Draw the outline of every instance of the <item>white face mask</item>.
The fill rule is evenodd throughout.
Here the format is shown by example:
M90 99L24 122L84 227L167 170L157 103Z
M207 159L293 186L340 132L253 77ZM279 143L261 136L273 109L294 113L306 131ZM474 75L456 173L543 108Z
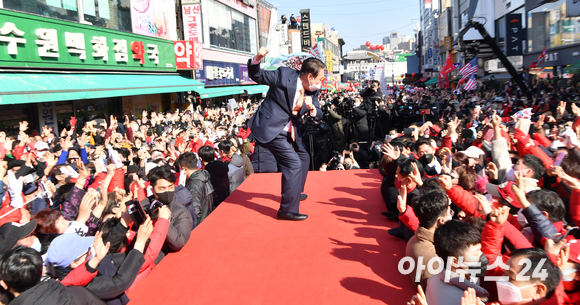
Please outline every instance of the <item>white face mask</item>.
M310 79L309 81L309 86L308 91L314 92L320 90L321 88L321 83L315 84L311 84Z
M530 288L528 287L536 286L536 284L529 285L524 287L518 287L508 281L502 280L496 282L498 294L498 298L501 304L507 305L520 303L525 301L529 301L533 299L522 299L521 289Z
M35 236L33 244L30 247L40 253L42 249L42 245L38 238L36 237Z
M510 168L506 170L505 175L506 179L510 181L515 181L515 176L516 170L515 172L513 168Z
M579 270L572 268L568 268L561 271L562 275L562 280L565 282L570 282L574 281L574 277L568 277L572 274L577 272Z

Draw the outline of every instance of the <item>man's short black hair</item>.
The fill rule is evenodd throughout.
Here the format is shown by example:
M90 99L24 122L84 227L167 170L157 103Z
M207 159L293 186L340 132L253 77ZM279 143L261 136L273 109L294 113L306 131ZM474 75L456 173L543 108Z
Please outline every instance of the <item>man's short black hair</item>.
M215 150L213 147L209 146L205 145L207 146L202 146L198 151L198 155L202 161L207 162L211 162L215 160Z
M123 156L127 161L128 157L129 159L130 153L129 149L125 148L120 148L118 151L119 154Z
M224 153L229 154L231 150L232 146L234 146L232 142L228 139L223 141L222 141L218 144L218 148L224 152Z
M427 146L431 147L431 143L429 139L422 138L415 142L414 148L416 152L418 151L420 146L425 145L429 145Z
M531 154L528 154L521 157L523 164L527 166L529 168L533 170L534 174L533 178L539 180L540 180L543 175L545 172L545 166L543 162L540 158L536 156Z
M398 165L400 170L400 174L406 177L411 173L413 172L413 168L412 164L415 163L418 169L421 176L422 178L424 175L424 169L423 167L416 159L412 158L399 158L398 161Z
M150 170L148 174L147 175L147 179L154 188L158 180L165 180L174 183L176 182L176 178L174 174L169 167L165 166L159 166Z
M550 222L554 223L559 221L563 221L565 217L566 209L562 200L558 194L552 191L541 189L543 190L534 190L527 193L526 197L530 203L534 204L540 211L548 213Z
M413 204L413 210L419 221L420 226L427 229L432 228L436 223L440 217L446 216L446 213L449 208L449 201L446 194L439 190L430 190L426 192L422 192L420 196L416 197Z
M464 255L465 251L471 246L476 245L481 243L481 234L475 227L470 224L455 220L451 220L442 225L437 228L434 234L434 244L437 255L442 258L446 264L448 257L454 257L458 258Z
M40 280L42 276L43 266L43 262L40 253L30 247L18 246L17 247L7 252L0 260L0 278L5 282L8 287L17 292L21 293L35 286Z
M529 277L532 282L541 282L547 287L546 295L546 299L549 299L554 293L561 280L561 271L550 259L543 249L533 248L527 248L525 249L519 249L512 251L510 259L515 259L519 257L523 257L528 258L531 264L524 264L522 267L522 271L526 270L528 272L521 273L520 275ZM534 275L538 274L542 274L545 272L547 275L544 280ZM541 271L535 269L540 266ZM540 264L544 264L541 267Z
M197 156L192 152L186 152L179 156L178 161L180 166L184 168L192 170L197 169Z
M302 75L312 74L314 77L318 77L320 74L318 73L323 73L323 72L326 67L324 63L320 60L316 58L312 57L311 58L307 58L303 63L300 72L301 76Z

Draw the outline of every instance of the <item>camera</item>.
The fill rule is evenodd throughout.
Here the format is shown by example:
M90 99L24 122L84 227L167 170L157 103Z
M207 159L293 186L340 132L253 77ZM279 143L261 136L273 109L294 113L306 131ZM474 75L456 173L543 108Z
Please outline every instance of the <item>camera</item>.
M127 210L129 213L133 221L137 227L144 223L146 219L146 214L143 208L138 200L134 200L126 203Z

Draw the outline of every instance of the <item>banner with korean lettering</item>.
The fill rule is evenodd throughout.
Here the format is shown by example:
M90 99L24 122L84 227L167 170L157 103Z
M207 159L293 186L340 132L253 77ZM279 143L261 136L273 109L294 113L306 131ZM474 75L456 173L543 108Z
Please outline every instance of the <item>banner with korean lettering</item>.
M38 125L40 130L46 126L54 132L54 134L59 134L58 126L57 121L57 115L54 102L45 102L37 104L38 110Z
M200 5L198 4L194 4L190 5L182 5L182 12L184 32L184 40L190 40L202 42L201 32L201 28Z
M175 59L172 41L116 31L75 23L4 10L0 10L0 43L0 67L17 67L38 68L116 70L158 71L175 71Z
M327 69L328 73L332 73L333 71L332 51L333 50L326 50L326 71Z
M302 9L301 11L300 9L301 23L300 27L301 39L301 47L303 52L307 52L311 49L312 45L311 37L312 37L311 33L310 20L310 10L308 9Z
M185 41L174 41L174 50L175 54L176 66L178 70L191 70L193 69L198 70L203 69L202 53L201 48L201 42L190 40Z
M248 69L246 64L241 64L225 62L203 60L203 69L195 71L196 80L204 83L205 87L231 85L235 85L256 84L249 77Z
M175 0L131 0L131 16L133 32L137 34L166 39L171 40L177 40L176 23Z

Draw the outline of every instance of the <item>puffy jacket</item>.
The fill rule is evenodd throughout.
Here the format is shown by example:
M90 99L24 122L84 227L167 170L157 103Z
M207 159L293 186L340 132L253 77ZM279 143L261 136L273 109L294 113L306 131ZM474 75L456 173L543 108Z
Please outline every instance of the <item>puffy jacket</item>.
M213 197L214 189L210 181L210 175L208 171L204 170L197 170L187 180L186 187L193 197L192 203L187 208L196 215L197 221L198 224L202 222L212 211L214 207L213 202L214 204Z
M25 305L29 304L40 305L49 304L54 305L67 304L65 305L88 304L106 304L85 288L76 286L67 287L56 281L51 279L49 280L40 282L33 287L25 291L8 304L15 305Z
M218 160L209 163L204 167L210 174L210 179L215 191L214 194L214 204L216 207L222 202L231 194L229 189L230 183L228 175L228 166L224 163Z

